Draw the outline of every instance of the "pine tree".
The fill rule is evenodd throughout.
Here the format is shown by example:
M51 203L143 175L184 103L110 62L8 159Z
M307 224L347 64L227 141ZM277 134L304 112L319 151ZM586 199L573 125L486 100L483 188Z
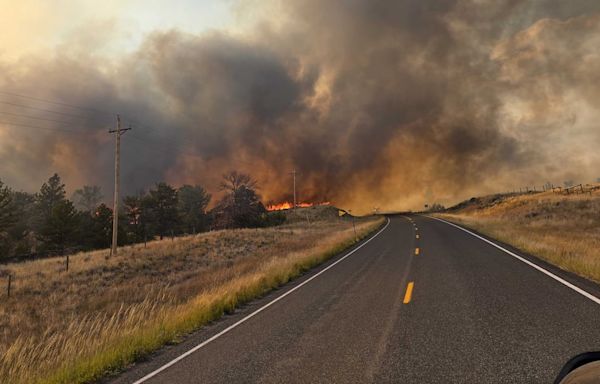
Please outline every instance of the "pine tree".
M33 235L33 225L37 212L35 202L35 195L20 191L12 193L12 204L16 212L16 222L12 225L8 231L9 240L11 243L10 256L25 256L30 254L34 245Z
M161 239L170 232L175 230L179 222L178 212L177 208L178 204L177 191L171 186L163 182L156 184L156 189L150 189L147 201L145 203L149 210L149 218L154 228Z
M40 214L45 218L50 215L55 205L65 200L66 193L64 184L62 184L60 177L56 173L50 177L48 181L43 184L37 197L37 203Z
M69 245L73 244L77 226L77 213L71 201L64 199L53 205L49 215L45 217L42 225L39 230L38 235L43 243L43 250L47 252L58 252L63 253Z
M15 224L17 220L16 210L13 201L12 191L0 180L0 232L5 232Z
M207 220L206 209L211 197L204 188L198 185L194 186L189 185L185 185L180 187L177 193L178 199L178 209L180 218L186 232L191 233L195 233L198 231L202 231L206 228Z
M41 250L44 252L63 252L67 246L73 243L77 226L78 216L73 204L65 198L65 186L58 175L54 174L47 182L43 184L36 198L38 216L36 226L38 239L42 242Z

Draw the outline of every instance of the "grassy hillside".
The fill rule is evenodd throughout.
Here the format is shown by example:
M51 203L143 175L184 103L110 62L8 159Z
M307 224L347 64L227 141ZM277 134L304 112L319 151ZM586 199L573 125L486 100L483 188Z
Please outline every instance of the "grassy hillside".
M589 193L564 195L551 192L511 195L495 195L472 199L458 205L439 216L464 225L535 255L559 267L596 281L600 283L600 189L588 188Z
M54 258L4 266L4 271L15 275L10 299L2 290L0 301L0 377L1 383L76 383L94 380L109 371L118 370L140 357L231 311L237 306L282 284L354 243L354 232L350 221L337 218L332 207L317 214L312 210L313 220L293 220L288 224L272 228L217 231L198 235L154 242L123 248L116 257L107 259L107 250L71 255L69 272L64 272L65 258ZM382 224L383 218L357 219L357 230L360 236L365 236ZM7 279L0 278L3 288Z

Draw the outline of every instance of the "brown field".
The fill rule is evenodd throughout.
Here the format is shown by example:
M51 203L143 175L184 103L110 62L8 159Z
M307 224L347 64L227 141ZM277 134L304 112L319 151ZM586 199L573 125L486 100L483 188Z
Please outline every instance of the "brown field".
M511 196L507 195L488 196L468 202L460 209L439 215L441 217L466 226L537 256L563 269L600 283L600 191L596 190L590 193L571 195L556 194L549 192Z
M2 266L3 270L12 272L15 277L10 298L6 298L6 278L0 278L0 383L79 383L93 381L111 371L117 371L144 355L167 343L175 342L188 333L255 297L262 295L353 244L355 240L351 221L337 218L333 208L325 208L321 214L309 211L298 219L280 227L219 231L161 241L121 248L117 256L107 259L105 250L71 256L69 272L65 272L65 258L55 258ZM384 219L358 219L355 227L362 238L380 226Z

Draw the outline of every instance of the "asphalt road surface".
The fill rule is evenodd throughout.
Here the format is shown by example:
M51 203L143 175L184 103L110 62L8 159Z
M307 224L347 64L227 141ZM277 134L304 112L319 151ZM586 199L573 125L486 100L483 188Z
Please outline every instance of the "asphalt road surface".
M351 253L341 255L295 281L194 334L181 344L165 348L146 362L139 363L109 382L114 383L182 384L193 383L533 383L551 383L564 363L574 354L600 349L600 288L503 245L511 254L452 225L422 216L392 216L384 229Z

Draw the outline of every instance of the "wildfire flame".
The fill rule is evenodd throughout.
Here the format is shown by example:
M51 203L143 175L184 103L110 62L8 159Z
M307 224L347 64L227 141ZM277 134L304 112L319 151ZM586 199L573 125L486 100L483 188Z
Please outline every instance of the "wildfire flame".
M284 202L282 203L267 205L266 208L269 211L274 211L285 210L293 208L293 203L291 202ZM330 205L330 202L322 202L316 203L304 202L300 202L302 203L297 203L296 207L302 208L306 208L316 206L326 206Z

